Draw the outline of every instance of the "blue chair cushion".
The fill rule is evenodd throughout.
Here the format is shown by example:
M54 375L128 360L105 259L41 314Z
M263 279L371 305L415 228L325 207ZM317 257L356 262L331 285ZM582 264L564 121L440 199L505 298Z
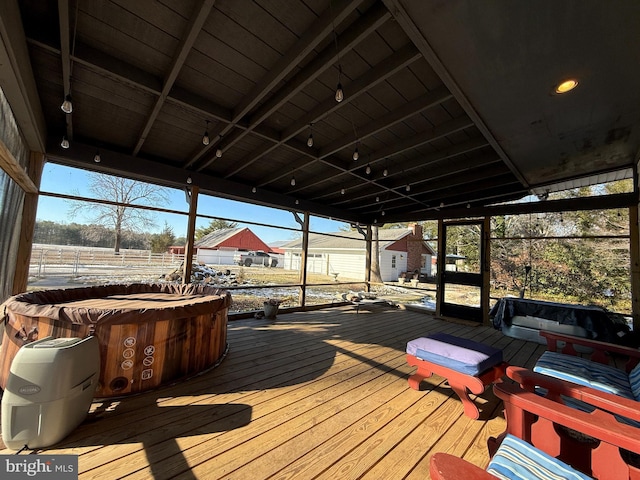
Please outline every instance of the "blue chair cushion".
M502 351L481 343L443 333L436 333L431 335L412 340L407 345L407 353L413 355L422 360L446 367L459 372L474 376L479 375L503 361Z
M591 478L576 470L565 463L537 449L526 442L508 433L487 467L487 472L501 479L542 479L591 480Z
M547 351L538 359L533 371L543 374L582 385L591 387L598 390L607 392L630 399L635 399L630 383L628 374L622 370L575 356L554 352Z
M635 366L629 374L629 381L632 392L635 399L636 400L640 401L640 363Z

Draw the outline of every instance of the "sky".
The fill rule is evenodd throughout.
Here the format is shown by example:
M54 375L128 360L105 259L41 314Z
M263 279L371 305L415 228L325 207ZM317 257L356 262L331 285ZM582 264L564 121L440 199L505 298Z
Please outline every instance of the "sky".
M288 211L244 203L200 194L198 198L198 214L228 219L238 222L239 226L247 226L268 245L283 241L287 241L297 238L296 232L289 230L258 225L243 224L242 222L252 222L290 228L301 229L292 214ZM40 191L46 192L91 197L88 188L90 174L84 170L49 163L45 164L41 182ZM168 204L158 206L165 209L183 212L186 215L152 212L156 226L151 232L158 233L164 228L165 223L171 227L176 237L186 237L188 207L184 191L166 188L169 199ZM71 201L40 195L37 213L37 220L67 224L74 223L87 224L92 223L89 208L83 215L70 216ZM338 231L347 224L340 222L313 216L310 219L310 231L326 233ZM196 221L196 228L209 226L211 219L198 217Z

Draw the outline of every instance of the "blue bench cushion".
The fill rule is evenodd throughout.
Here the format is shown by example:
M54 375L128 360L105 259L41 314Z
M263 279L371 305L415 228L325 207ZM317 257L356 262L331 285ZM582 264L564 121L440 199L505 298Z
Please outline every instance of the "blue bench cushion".
M544 479L591 480L591 478L576 470L565 463L535 448L526 442L508 433L487 467L487 472L501 479Z
M425 337L415 339L407 343L407 353L413 355L422 360L446 367L459 372L474 376L482 373L503 361L502 351L481 343L443 333L436 333Z
M598 390L607 392L630 399L635 399L629 380L628 374L622 370L575 356L554 352L547 351L538 359L533 371L543 374L582 385L589 386Z

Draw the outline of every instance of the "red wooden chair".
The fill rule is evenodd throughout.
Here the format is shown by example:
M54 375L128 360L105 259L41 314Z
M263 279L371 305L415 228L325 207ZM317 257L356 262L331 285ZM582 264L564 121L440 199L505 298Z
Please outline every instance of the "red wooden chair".
M591 478L603 479L640 479L640 470L633 465L635 455L640 456L640 429L620 422L615 415L624 416L633 420L640 420L637 402L633 405L614 395L535 373L519 367L508 367L507 376L522 385L506 381L493 386L496 395L504 401L507 430L498 438L489 440L489 449L492 459L486 471L449 454L435 453L431 460L431 477L435 479L464 478L468 480L476 478L496 478L491 472L498 472L505 458L512 459L515 455L506 455L500 449L517 449L518 439L525 440L528 451L521 455L525 463L523 467L531 475L525 476L521 474L512 478L545 478L543 467L530 466L531 461L545 454L562 462L575 472L581 472ZM582 402L591 406L591 412L576 409L566 405L567 399ZM585 478L578 476L570 478Z

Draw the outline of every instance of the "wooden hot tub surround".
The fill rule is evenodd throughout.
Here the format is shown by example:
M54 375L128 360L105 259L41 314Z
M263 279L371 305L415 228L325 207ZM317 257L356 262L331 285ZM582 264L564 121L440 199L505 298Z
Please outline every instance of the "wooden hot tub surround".
M61 337L84 337L94 335L99 340L101 365L99 385L94 397L99 398L120 396L138 393L189 377L213 367L222 360L227 350L227 316L232 297L229 292L208 286L189 284L127 284L40 291L20 294L10 298L3 305L3 321L5 328L0 349L0 387L5 388L11 362L21 346L46 336Z

